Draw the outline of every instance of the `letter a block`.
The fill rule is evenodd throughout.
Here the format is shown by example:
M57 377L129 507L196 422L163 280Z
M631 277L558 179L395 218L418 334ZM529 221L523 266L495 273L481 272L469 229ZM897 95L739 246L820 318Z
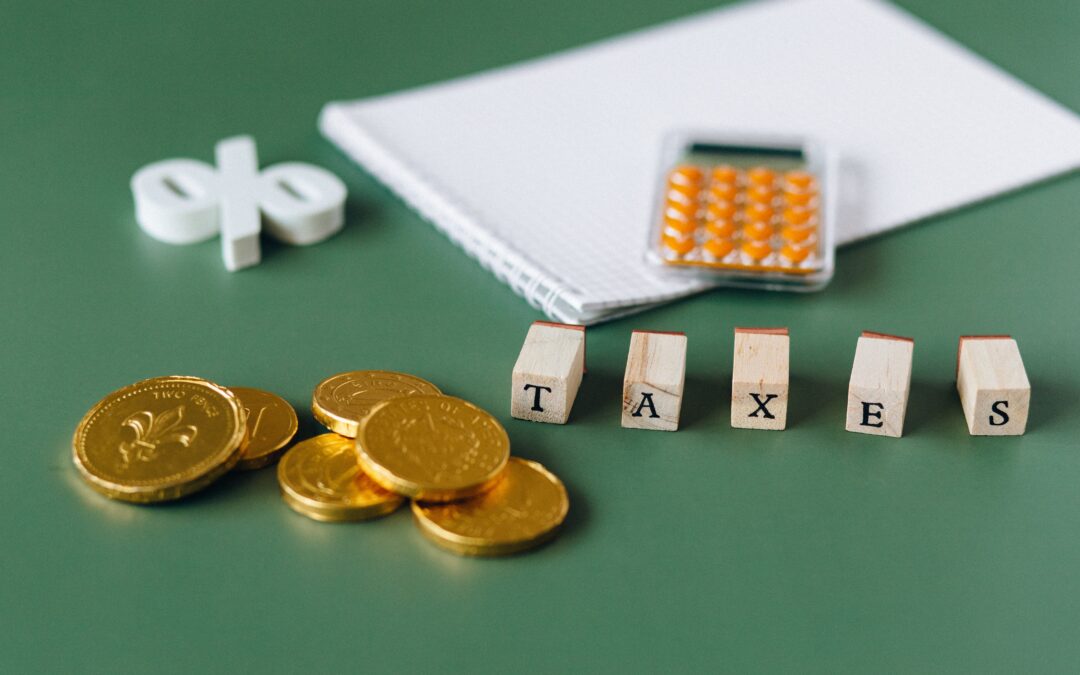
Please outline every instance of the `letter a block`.
M549 423L564 424L568 418L579 388L585 367L585 327L537 321L531 325L512 372L511 414L515 418Z
M901 437L909 394L912 368L914 341L908 338L864 331L858 340L849 383L846 424L846 431L893 437Z
M789 337L787 328L735 328L732 386L731 425L736 428L782 430L786 427L789 387Z
M687 340L685 334L633 330L624 377L622 412L622 427L671 431L678 429L684 387Z
M970 435L1020 435L1025 432L1030 404L1030 384L1016 342L1008 336L962 336L959 341L958 354L957 385Z

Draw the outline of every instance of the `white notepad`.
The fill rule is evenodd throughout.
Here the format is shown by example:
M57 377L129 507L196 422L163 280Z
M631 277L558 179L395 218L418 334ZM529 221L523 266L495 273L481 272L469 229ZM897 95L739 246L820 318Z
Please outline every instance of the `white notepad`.
M1077 116L898 9L877 0L765 0L717 10L556 55L436 85L358 101L327 104L319 118L322 132L498 277L554 320L587 324L702 290L707 284L668 276L643 262L662 139L671 130L693 128L733 132L808 134L838 152L842 165L837 231L840 244L869 236L1080 167L1080 121Z

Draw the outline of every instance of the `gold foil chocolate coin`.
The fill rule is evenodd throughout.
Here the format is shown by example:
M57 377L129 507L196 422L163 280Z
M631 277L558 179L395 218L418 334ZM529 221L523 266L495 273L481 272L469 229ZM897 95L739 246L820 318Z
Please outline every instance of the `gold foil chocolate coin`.
M426 537L438 546L462 555L503 555L518 552L540 544L552 537L562 524L568 512L569 502L565 488L558 478L538 463L514 457L510 459L503 478L490 491L469 499L445 504L414 502L412 508L415 523Z
M386 490L373 481L359 466L353 446L353 440L329 432L303 441L290 448L278 464L278 476L283 498L289 506L298 512L316 520L331 522L370 519L390 513L399 507L404 501L402 497Z
M389 399L406 396L440 394L440 390L432 383L411 375L388 371L367 370L341 373L328 378L317 385L313 395L312 410L316 420L335 433L353 438L357 436L360 423L377 405Z
M502 425L491 414L468 402L454 397L429 395L402 397L386 401L372 411L361 427L356 447L361 466L383 487L414 499L442 502L476 495L490 488L499 478L509 456L509 439Z
M200 378L181 376L169 376L149 379L130 385L108 395L92 408L78 425L73 438L73 460L81 475L92 488L112 498L139 503L159 502L178 498L201 489L226 472L238 461L245 432L245 416L238 397L227 389Z
M228 387L238 397L246 413L247 425L247 432L240 459L236 466L237 469L248 470L261 468L277 460L296 433L298 426L298 419L294 408L286 401L275 394L258 389L245 387Z

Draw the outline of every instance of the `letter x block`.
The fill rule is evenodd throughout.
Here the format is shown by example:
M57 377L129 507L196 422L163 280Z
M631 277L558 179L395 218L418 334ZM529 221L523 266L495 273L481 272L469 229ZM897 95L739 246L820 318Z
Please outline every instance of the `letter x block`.
M846 431L893 437L901 437L909 394L912 368L914 341L908 338L864 331L858 340L849 383L846 423Z
M787 328L735 328L732 386L731 424L735 428L782 430L786 427L789 387L789 337Z
M684 333L633 331L628 356L624 377L622 408L622 427L671 431L678 429L684 387L687 339Z
M958 352L957 385L970 435L1020 435L1025 432L1030 404L1031 388L1016 342L1008 336L962 336L959 342Z
M585 367L585 327L537 321L531 325L512 372L511 414L514 418L550 423L563 424L567 421L581 382Z

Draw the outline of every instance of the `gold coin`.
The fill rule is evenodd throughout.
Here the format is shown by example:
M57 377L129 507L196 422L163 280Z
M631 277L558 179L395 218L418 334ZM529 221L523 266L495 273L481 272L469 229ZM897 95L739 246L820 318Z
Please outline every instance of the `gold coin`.
M503 555L518 552L545 542L557 532L568 512L569 502L565 487L557 477L538 463L514 457L509 460L503 479L488 492L466 500L444 504L413 502L412 507L415 523L426 537L440 547L464 555Z
M261 468L277 460L296 433L298 426L298 419L294 408L286 401L275 394L259 389L244 387L229 387L231 391L238 396L246 414L247 424L247 433L240 460L236 465L236 469L249 470Z
M333 433L327 433L302 441L291 448L280 461L278 467L278 478L284 500L291 508L313 519L329 522L370 519L393 512L404 502L402 497L386 490L373 481L361 468L357 461L352 440Z
M335 433L353 438L357 436L360 423L378 404L390 399L404 396L438 394L442 393L433 383L411 375L388 371L369 370L346 372L332 376L321 382L314 391L312 409L315 419Z
M245 432L245 414L237 396L225 388L200 378L181 376L169 376L149 379L130 385L108 395L94 406L79 423L73 438L73 460L80 473L92 488L112 498L139 503L159 502L178 498L201 489L226 472L238 461Z
M414 499L443 502L476 495L488 489L497 482L509 456L509 439L502 425L489 413L462 399L440 395L402 397L384 402L369 415L361 428L356 447L361 466L383 487Z

